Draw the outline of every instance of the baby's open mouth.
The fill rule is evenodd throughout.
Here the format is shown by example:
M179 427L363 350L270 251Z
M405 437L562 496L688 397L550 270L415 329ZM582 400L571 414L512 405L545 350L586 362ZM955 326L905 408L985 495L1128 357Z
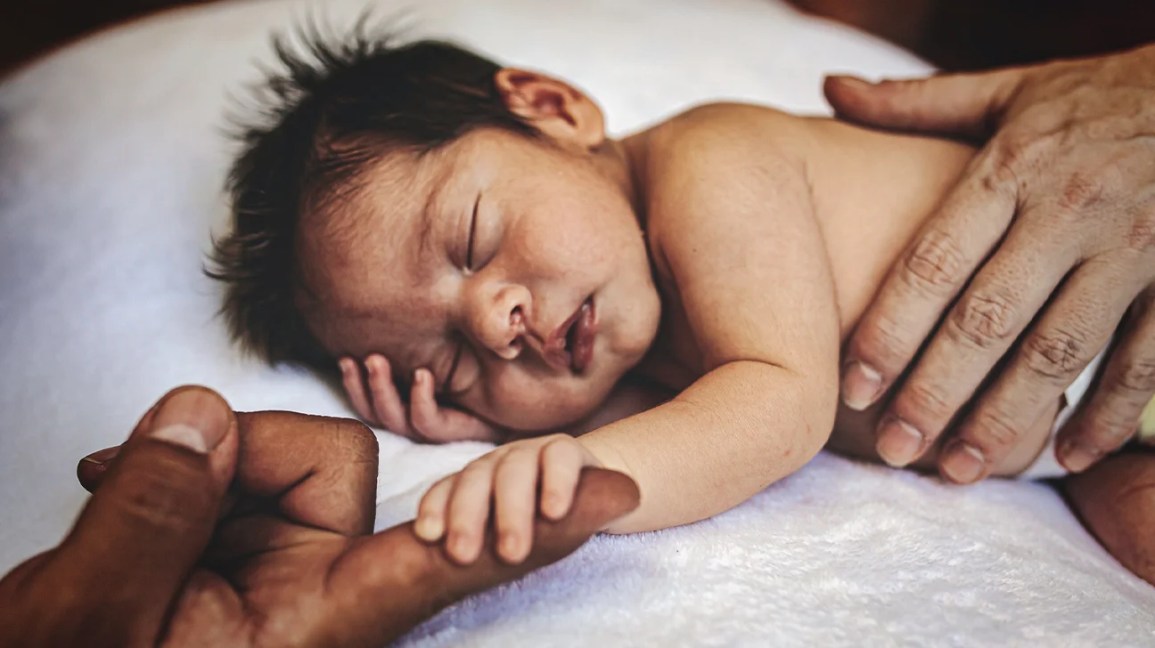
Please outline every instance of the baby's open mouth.
M547 343L545 350L547 363L557 368L569 368L572 373L582 373L590 364L597 330L595 309L592 296L584 301L573 314L562 323Z
M586 299L579 308L565 336L565 349L569 356L569 363L571 370L575 373L582 373L589 364L592 357L593 345L596 334L596 314L592 298Z

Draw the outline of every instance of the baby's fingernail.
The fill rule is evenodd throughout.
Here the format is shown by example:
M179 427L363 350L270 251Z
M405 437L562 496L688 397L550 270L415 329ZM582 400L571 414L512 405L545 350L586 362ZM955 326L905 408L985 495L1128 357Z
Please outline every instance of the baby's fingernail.
M444 532L444 530L441 518L433 516L421 516L415 523L414 530L417 536L422 539L429 542L433 542L439 539Z
M925 444L925 436L918 430L901 419L891 417L885 421L880 429L876 444L876 450L881 458L890 466L899 468L904 467L916 459L922 451Z
M969 484L980 478L985 468L986 461L982 452L977 448L965 442L956 440L947 446L944 457L940 462L940 470L944 477L953 482L961 484Z
M561 506L560 500L555 493L542 494L541 510L543 515L552 520L556 520L562 517L565 513L560 510Z
M500 553L505 560L509 562L519 562L521 557L520 552L520 542L516 535L512 532L503 532L500 537L499 548Z
M225 436L229 423L228 410L221 400L212 393L202 389L187 389L178 392L167 399L161 406L152 422L151 437L185 447L202 454L216 447Z
M880 395L882 384L881 374L871 367L859 361L852 361L845 366L842 379L841 387L843 402L851 409L860 411L865 409L875 402Z
M1074 441L1067 441L1061 446L1060 459L1063 466L1068 470L1074 473L1079 473L1085 470L1098 461L1102 454L1099 450Z
M474 559L470 538L464 534L456 533L452 533L449 538L448 547L450 552L456 560L462 563L470 563Z

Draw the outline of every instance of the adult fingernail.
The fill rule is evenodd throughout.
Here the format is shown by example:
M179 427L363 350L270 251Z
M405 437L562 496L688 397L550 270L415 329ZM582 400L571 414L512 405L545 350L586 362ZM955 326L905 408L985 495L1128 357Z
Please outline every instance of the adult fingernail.
M201 389L187 389L178 392L166 399L157 412L153 421L151 437L185 447L199 453L206 453L217 446L225 436L229 424L227 408L220 398L211 392Z
M1062 465L1068 470L1075 473L1082 472L1098 461L1102 454L1099 450L1074 441L1068 441L1061 447L1060 457Z
M85 457L80 461L97 465L103 465L109 462L119 454L120 446L114 446L97 451Z
M925 437L919 430L902 420L895 418L890 418L881 427L876 444L876 450L881 458L890 466L898 468L904 467L916 459L922 451L925 444Z
M881 374L870 366L858 361L851 361L844 369L841 387L843 402L851 409L860 411L865 409L875 402L880 395L882 384Z
M840 83L855 89L864 89L870 87L872 84L862 78L850 75L831 75L830 78Z
M967 484L974 482L983 474L986 462L983 453L977 448L967 443L960 441L955 441L947 447L944 458L940 462L940 470L944 477L956 483Z

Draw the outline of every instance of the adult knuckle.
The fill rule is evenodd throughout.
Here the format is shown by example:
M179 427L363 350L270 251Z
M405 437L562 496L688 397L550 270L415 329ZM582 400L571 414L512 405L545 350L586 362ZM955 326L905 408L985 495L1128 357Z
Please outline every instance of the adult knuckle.
M191 468L186 461L176 460L170 456L151 457L152 463L149 470L135 470L130 479L122 480L116 506L124 524L154 533L159 532L180 536L192 532L200 521L199 517L189 513L208 509L211 493L204 487L190 488L189 484L203 483L201 471Z
M871 325L860 327L855 334L855 344L857 356L875 365L890 365L903 356L904 349L913 341L911 337L897 320L885 314L880 314L871 320Z
M948 329L956 339L978 349L988 349L1008 344L1016 333L1018 314L1013 301L1005 295L997 292L971 291L964 295L948 320Z
M1055 382L1062 382L1073 378L1088 360L1089 342L1086 334L1060 329L1055 329L1038 333L1028 338L1023 347L1023 358L1027 367L1035 374Z
M1025 169L1030 152L1036 145L1035 140L1025 135L1016 133L1009 133L991 143L987 160L987 171L982 177L983 188L989 192L995 193L1004 192L1019 185L1020 177Z
M1100 173L1073 172L1063 183L1058 202L1060 208L1070 213L1078 215L1101 206L1106 200L1105 196L1107 184L1105 176Z
M376 458L378 450L377 438L368 427L359 421L348 419L330 419L329 432L335 439L341 448L357 459L368 457Z
M906 413L917 412L923 416L927 416L942 420L950 417L953 412L946 394L938 386L930 384L924 381L913 381L904 387L903 393L900 397L903 401L902 405L906 406ZM909 415L903 418L911 418Z
M1134 434L1137 426L1137 413L1129 413L1121 411L1115 407L1107 407L1100 408L1089 416L1084 427L1085 433L1079 442L1093 445L1104 451L1111 451Z
M923 235L903 258L903 277L915 288L935 295L948 294L961 280L961 276L966 264L966 260L957 240L953 235L936 228L930 230Z
M1012 417L1002 409L992 406L987 406L976 412L972 432L973 440L985 450L1003 449L1013 446L1021 435L1021 430Z
M1155 205L1145 204L1134 211L1127 239L1127 244L1130 248L1140 252L1147 252L1155 248Z
M1155 393L1155 358L1129 358L1123 360L1115 383L1120 390L1141 396L1145 396Z

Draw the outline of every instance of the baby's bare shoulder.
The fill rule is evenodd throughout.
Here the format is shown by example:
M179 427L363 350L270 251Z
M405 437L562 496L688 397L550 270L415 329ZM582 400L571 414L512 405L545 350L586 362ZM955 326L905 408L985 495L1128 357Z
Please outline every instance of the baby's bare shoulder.
M670 119L653 129L648 139L646 169L648 203L653 207L668 207L672 201L681 202L691 196L717 198L719 193L730 193L736 187L752 182L773 184L784 168L803 169L806 165L806 156L817 136L812 120L762 106L734 103L713 103L692 108Z
M712 103L694 107L669 119L654 129L650 139L652 152L659 154L650 158L664 164L678 165L693 164L703 156L714 159L748 157L793 156L799 153L798 147L814 136L813 119L798 116L765 106L739 103Z
M693 210L695 219L718 210L743 209L749 201L762 200L767 190L796 191L807 188L796 180L806 176L807 154L817 136L811 119L797 116L767 107L734 103L718 103L695 107L654 128L648 137L645 171L646 199L652 228L659 234L666 222Z

